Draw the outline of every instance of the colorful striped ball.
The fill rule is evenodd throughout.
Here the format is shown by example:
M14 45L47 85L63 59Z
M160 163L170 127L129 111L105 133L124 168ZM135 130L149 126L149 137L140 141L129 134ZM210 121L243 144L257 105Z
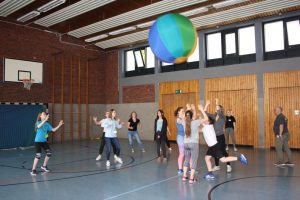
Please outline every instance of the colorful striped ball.
M154 54L162 61L168 63L175 63L177 64L186 61L189 56L193 53L196 47L197 43L197 33L191 21L187 17L177 14L170 13L159 17L151 27L149 33L148 38L150 47Z

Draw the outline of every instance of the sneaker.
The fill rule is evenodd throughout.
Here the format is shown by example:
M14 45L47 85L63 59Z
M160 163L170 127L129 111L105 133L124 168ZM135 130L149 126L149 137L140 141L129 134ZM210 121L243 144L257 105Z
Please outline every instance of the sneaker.
M145 153L146 152L145 149L142 149L142 153Z
M110 165L110 161L106 161L106 166L109 167Z
M132 147L131 152L134 153L134 149Z
M45 172L50 172L50 171L47 166L41 166L42 171Z
M235 146L234 149L235 153L237 150L237 148Z
M36 176L37 174L36 170L33 170L30 172L31 176Z
M248 161L244 154L240 154L240 157L239 158L241 163L245 165L249 164L248 163Z
M182 175L183 173L183 169L178 169L177 173L179 174L177 175Z
M101 158L101 154L100 154L96 157L96 161L100 160Z
M184 177L183 175L182 180L183 182L187 182L185 181L189 180L188 177Z
M284 163L283 163L279 161L279 162L274 163L274 165L279 167L280 165L280 167L284 166Z
M227 147L226 145L226 151L230 150L229 149L228 145Z
M115 162L117 162L121 164L123 163L122 159L119 157L118 156L115 160Z
M114 158L115 159L118 157L115 153Z
M207 180L214 180L215 178L214 174L211 172L209 172L203 177Z
M196 182L198 180L194 178L195 179L189 179L189 184L192 184Z
M220 166L213 166L215 167L211 170L215 171L219 171L221 169Z
M290 166L294 166L294 163L290 162L286 162L284 165Z
M230 173L232 171L232 167L229 165L227 165L227 173Z

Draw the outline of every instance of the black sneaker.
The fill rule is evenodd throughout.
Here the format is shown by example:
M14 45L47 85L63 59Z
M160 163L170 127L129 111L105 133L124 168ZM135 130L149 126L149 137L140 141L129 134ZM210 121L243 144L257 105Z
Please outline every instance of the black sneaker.
M284 163L280 162L278 162L273 164L277 167L283 167L284 165Z
M30 172L31 176L36 176L37 175L36 170L33 170Z
M285 165L290 166L294 166L294 163L290 162L286 162Z
M45 172L50 172L50 171L47 166L41 166L42 171Z

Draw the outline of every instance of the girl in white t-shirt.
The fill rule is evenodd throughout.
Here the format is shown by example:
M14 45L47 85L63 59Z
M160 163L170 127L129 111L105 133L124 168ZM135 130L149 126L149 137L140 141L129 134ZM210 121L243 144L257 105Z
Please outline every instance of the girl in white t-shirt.
M213 125L213 120L207 116L202 105L199 105L198 108L202 114L204 118L200 121L203 125L203 130L202 128L204 138L209 148L208 149L205 157L205 161L207 166L208 172L204 177L205 179L210 180L215 178L215 177L212 172L212 166L211 157L215 157L219 158L222 163L225 163L240 160L241 163L247 165L248 161L246 157L242 154L240 154L239 158L234 156L230 156L226 157L225 156L219 145L217 141L216 134Z

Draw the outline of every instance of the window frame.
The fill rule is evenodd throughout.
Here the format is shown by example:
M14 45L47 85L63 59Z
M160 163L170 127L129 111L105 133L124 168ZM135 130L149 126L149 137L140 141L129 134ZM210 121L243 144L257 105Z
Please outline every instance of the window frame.
M264 60L271 60L287 58L296 57L300 56L300 44L293 45L289 45L288 36L287 23L291 21L295 21L298 20L299 22L299 27L300 25L300 16L292 16L294 17L289 17L278 19L262 22L262 34L263 52L263 56ZM283 22L283 31L284 49L282 50L273 51L269 52L266 52L265 37L265 28L264 30L265 24L277 22L281 21Z
M206 51L205 60L205 66L206 68L213 67L230 65L235 64L247 63L252 62L256 62L256 51L254 54L240 55L239 54L239 39L238 30L244 28L250 27L254 27L255 29L255 24L247 24L247 25L231 28L221 30L207 33L205 35L205 53ZM207 56L208 45L207 44L207 35L211 34L215 34L213 33L221 33L221 38L222 54L222 58L212 59L209 60ZM235 43L236 53L230 54L226 54L226 35L232 33L236 34L235 35Z
M155 60L154 61L154 67L148 68L147 67L147 48L150 46L146 45L148 46L144 46L128 49L127 49L123 51L124 59L124 71L125 77L141 76L142 75L154 74L155 72ZM135 64L135 69L131 71L127 71L127 52L129 51L133 51L134 60ZM143 65L142 67L138 67L138 65L135 53L136 53L138 50L141 55ZM145 60L144 60L142 55L141 50L145 50ZM154 58L155 59L155 56Z

